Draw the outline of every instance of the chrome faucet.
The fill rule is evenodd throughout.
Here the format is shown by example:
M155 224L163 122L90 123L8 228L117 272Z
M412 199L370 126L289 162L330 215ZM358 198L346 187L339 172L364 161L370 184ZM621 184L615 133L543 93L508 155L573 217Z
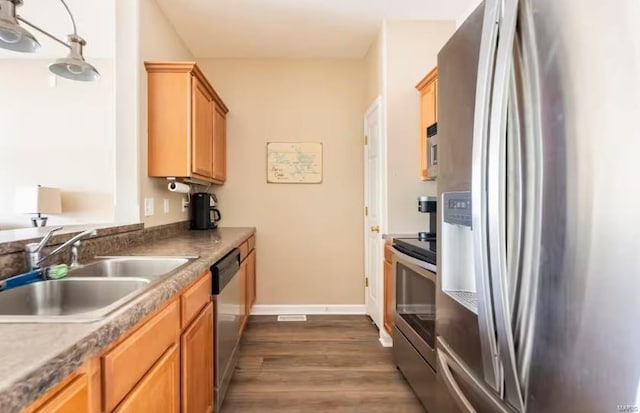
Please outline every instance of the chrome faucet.
M96 235L97 231L94 229L87 230L78 234L61 245L45 256L41 256L41 252L46 246L49 240L54 233L62 229L62 227L57 227L48 232L39 243L31 243L26 245L25 250L28 268L32 271L41 268L41 264L46 260L70 248L72 253L71 266L72 268L78 266L78 249L82 240L88 237Z

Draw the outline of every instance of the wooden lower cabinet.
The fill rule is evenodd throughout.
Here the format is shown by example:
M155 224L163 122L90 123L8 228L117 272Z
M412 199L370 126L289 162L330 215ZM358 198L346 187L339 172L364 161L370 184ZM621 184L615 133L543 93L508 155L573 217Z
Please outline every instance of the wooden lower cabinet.
M255 304L256 298L256 253L253 249L247 258L248 263L247 266L247 294L246 311L248 315L250 315L252 306Z
M166 413L180 413L180 359L177 345L172 345L161 358L128 395L116 409L114 413L138 413L143 412Z
M22 413L139 413L143 412L164 413L213 413L214 341L214 305L209 299L211 274L207 271L167 304L146 317L100 354L91 359L25 409ZM251 250L241 264L241 307L243 311L243 329L255 298L255 251Z
M100 364L98 359L92 359L86 363L75 372L70 375L31 405L22 411L22 413L98 413L101 411L100 400Z
M214 373L213 346L214 333L213 328L213 303L209 303L202 311L188 328L183 333L181 339L182 399L182 413L208 413L213 411L213 377Z
M35 410L36 413L67 413L90 412L90 398L89 383L85 374L75 379L41 407Z
M247 287L248 263L248 259L241 262L239 275L240 279L240 301L241 321L240 334L241 336L248 320L248 308L249 308L247 300Z
M240 271L240 306L242 314L241 329L239 334L242 334L247 323L253 306L256 300L256 253L254 249L246 253L246 258L241 262ZM246 249L249 242L244 243Z
M386 331L391 335L393 334L395 306L395 281L393 275L392 255L391 248L391 242L387 241L385 245L385 254L384 252L385 259L383 265L384 302L383 324Z
M105 411L112 411L125 397L167 350L177 342L179 336L180 316L180 307L177 300L173 300L170 304L146 321L125 339L121 339L112 349L108 350L102 359L102 365Z

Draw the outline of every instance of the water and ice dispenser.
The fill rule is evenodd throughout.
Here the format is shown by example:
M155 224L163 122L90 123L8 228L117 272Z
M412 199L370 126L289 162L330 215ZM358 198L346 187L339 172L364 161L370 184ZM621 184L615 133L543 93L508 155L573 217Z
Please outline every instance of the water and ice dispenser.
M448 192L442 194L442 221L441 232L442 246L441 261L439 265L442 287L442 291L471 311L477 314L476 286L474 268L471 199L471 191L463 192Z

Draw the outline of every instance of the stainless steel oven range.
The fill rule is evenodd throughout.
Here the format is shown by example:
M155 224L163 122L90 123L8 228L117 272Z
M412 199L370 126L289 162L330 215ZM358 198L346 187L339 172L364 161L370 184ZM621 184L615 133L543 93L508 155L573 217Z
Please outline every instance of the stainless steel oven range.
M437 364L436 351L436 333L435 329L436 315L436 260L435 241L425 241L417 239L394 239L393 248L393 267L396 283L395 312L394 322L393 351L396 364L425 408L434 410L437 405L437 397L436 386L437 382L436 369Z

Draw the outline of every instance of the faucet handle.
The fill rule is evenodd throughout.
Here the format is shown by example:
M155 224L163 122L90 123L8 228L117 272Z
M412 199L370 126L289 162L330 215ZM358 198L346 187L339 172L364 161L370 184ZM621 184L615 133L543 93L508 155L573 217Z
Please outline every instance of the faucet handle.
M34 251L39 251L43 249L47 244L52 235L63 228L62 226L58 227L53 228L49 231L47 233L38 244L34 247L33 248L33 244L28 244L27 246L29 250Z

